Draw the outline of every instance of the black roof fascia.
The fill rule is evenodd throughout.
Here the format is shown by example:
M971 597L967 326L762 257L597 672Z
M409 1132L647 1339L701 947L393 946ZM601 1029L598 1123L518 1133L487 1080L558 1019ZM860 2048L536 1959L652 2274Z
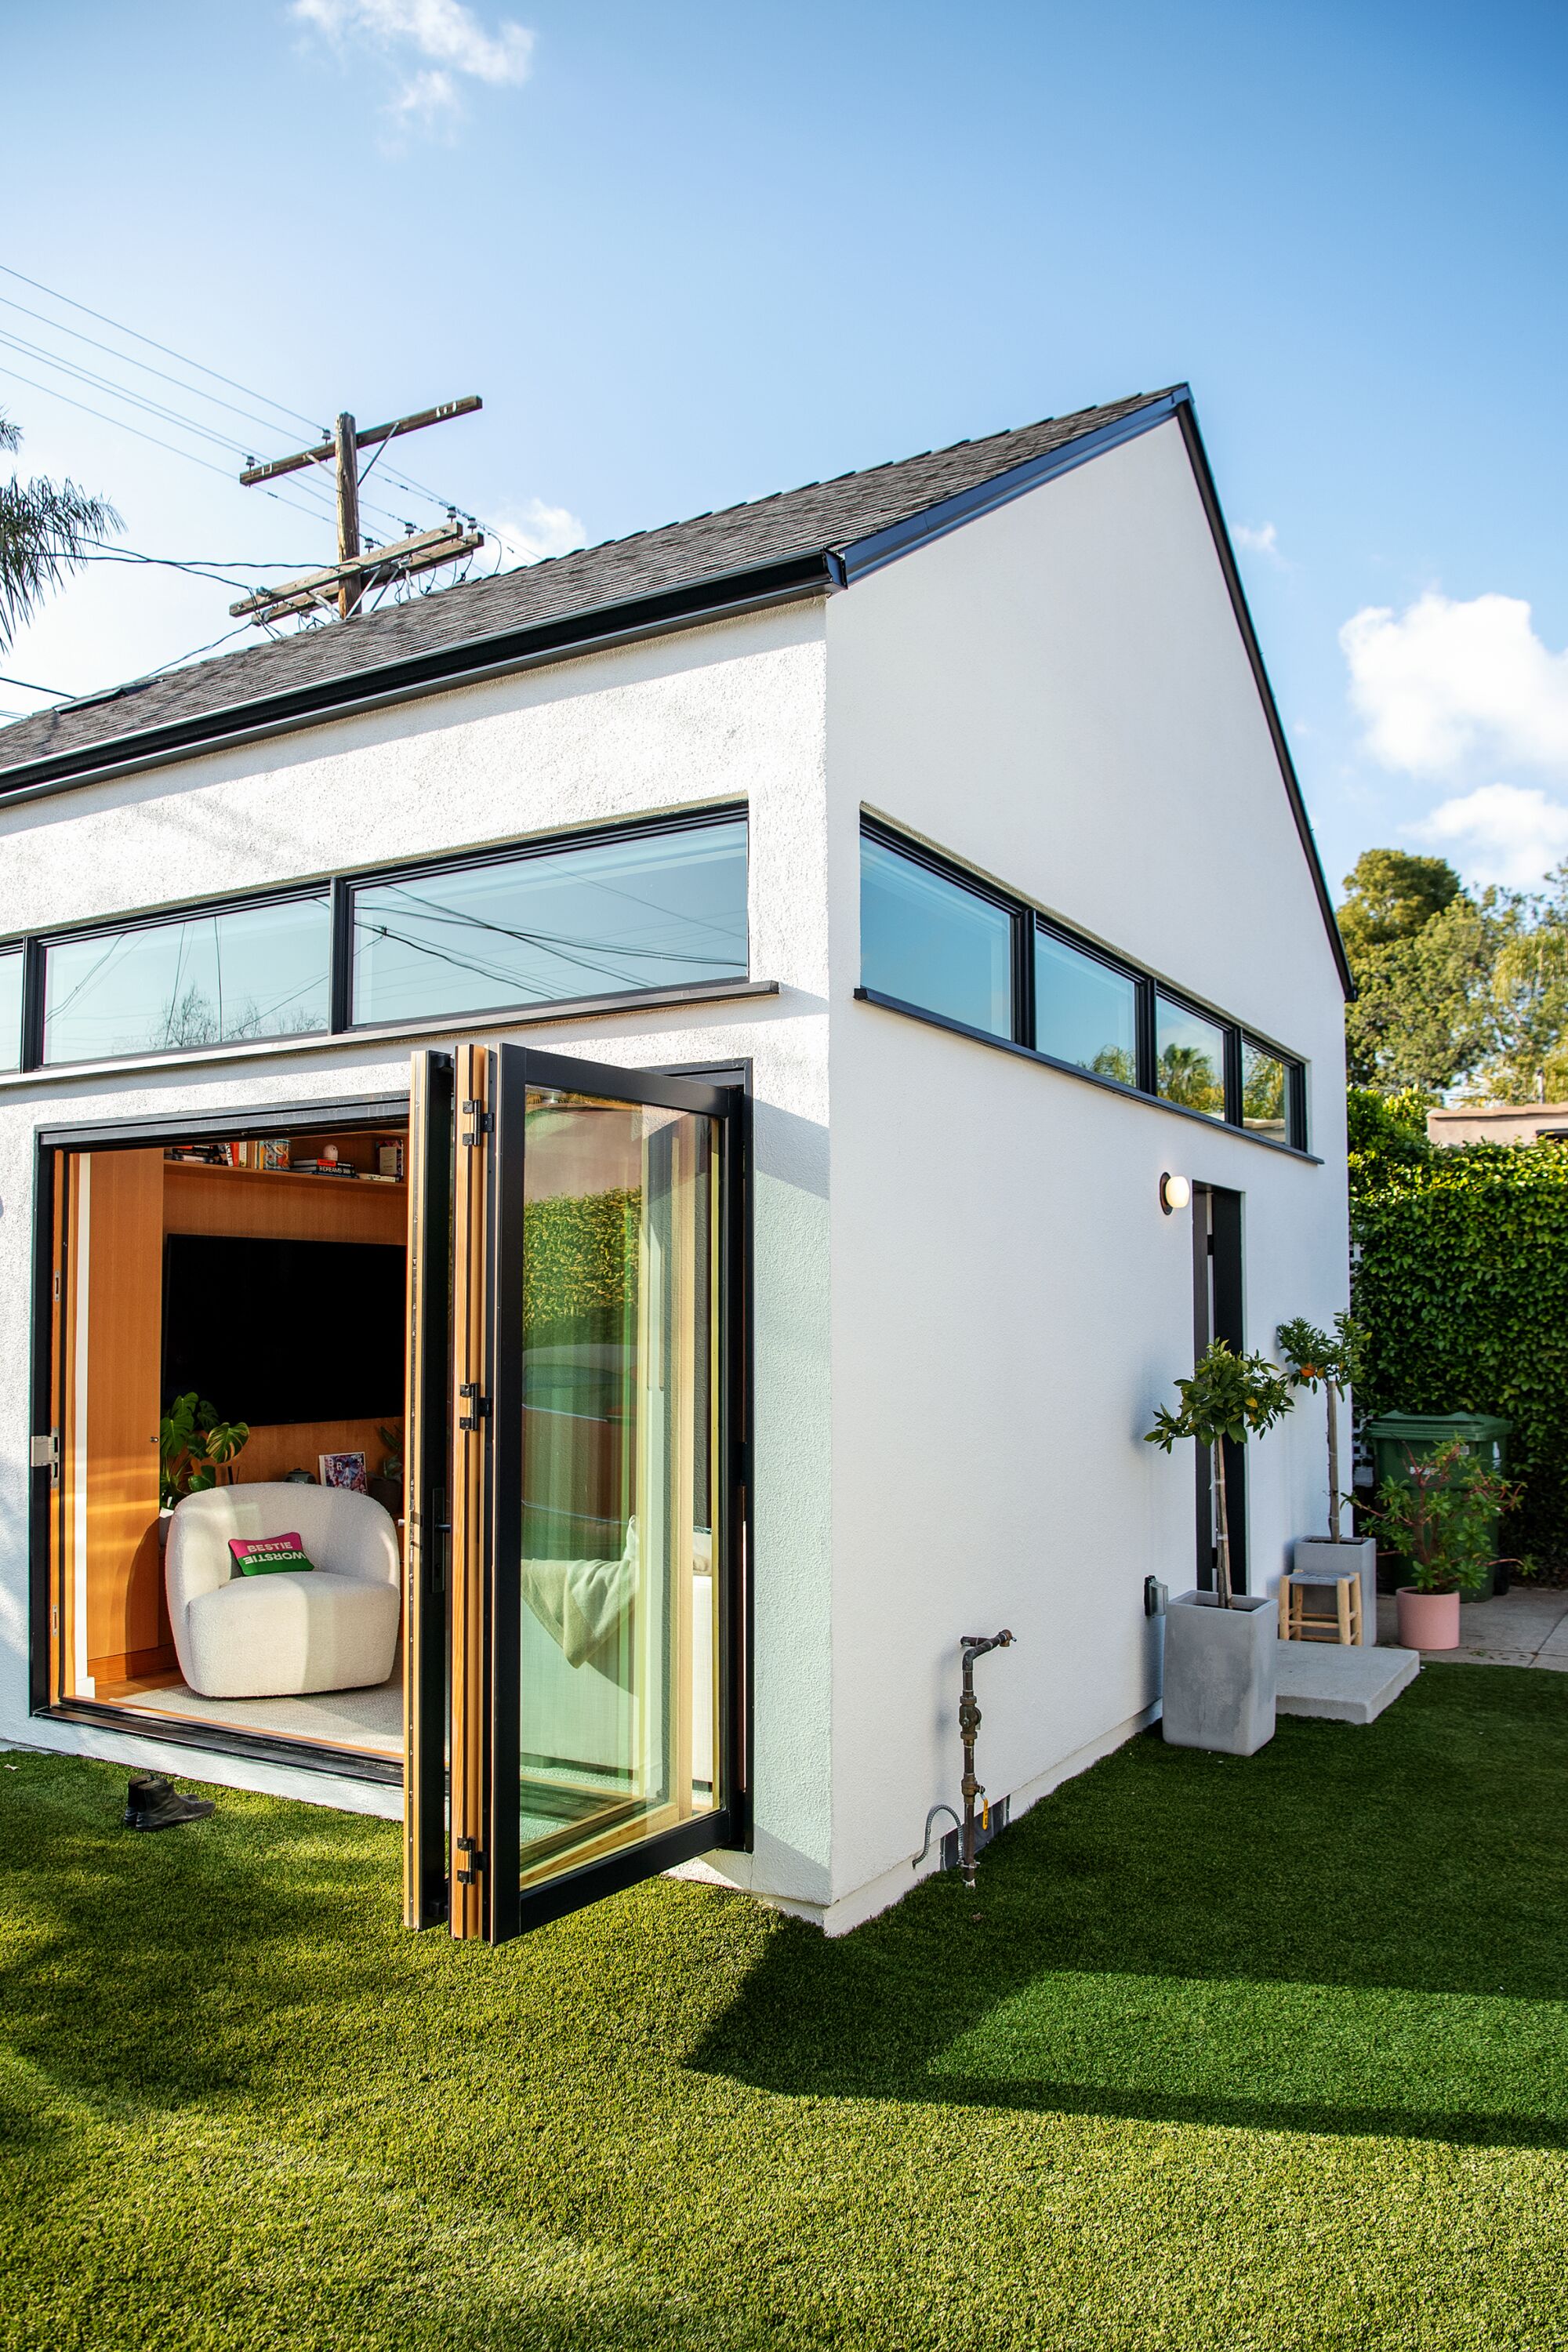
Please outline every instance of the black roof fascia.
M1065 474L1169 420L1193 395L1184 383L1157 396L1131 414L1062 445L844 548L843 561L847 584L1040 486Z
M1295 824L1307 860L1346 1002L1352 1001L1357 993L1307 809L1249 610L1190 393L1179 410L1179 420L1236 618L1263 709Z
M484 637L464 641L391 662L86 745L0 771L0 801L26 798L195 754L226 741L285 732L385 702L409 699L480 677L597 649L612 642L649 635L843 587L843 567L826 551L813 550L784 560Z

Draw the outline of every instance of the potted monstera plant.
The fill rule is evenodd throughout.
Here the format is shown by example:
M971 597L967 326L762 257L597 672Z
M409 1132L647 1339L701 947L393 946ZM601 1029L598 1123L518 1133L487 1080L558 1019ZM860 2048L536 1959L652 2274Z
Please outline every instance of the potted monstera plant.
M1360 1377L1365 1334L1343 1311L1328 1332L1301 1318L1279 1326L1277 1341L1287 1361L1289 1378L1295 1388L1325 1391L1328 1448L1328 1509L1326 1536L1298 1537L1292 1547L1291 1569L1299 1574L1336 1574L1352 1567L1360 1576L1363 1640L1370 1644L1376 1639L1377 1541L1374 1536L1345 1536L1342 1522L1343 1507L1351 1497L1341 1489L1340 1419L1342 1400Z
M1474 1458L1462 1437L1454 1437L1425 1459L1412 1456L1405 1477L1387 1476L1379 1490L1376 1514L1384 1544L1406 1562L1410 1580L1396 1591L1400 1643L1414 1650L1452 1650L1459 1643L1461 1592L1481 1587L1494 1563L1497 1514L1518 1501L1520 1492Z
M160 1423L160 1544L166 1541L168 1523L175 1506L188 1494L208 1490L216 1483L220 1469L228 1467L248 1441L250 1431L246 1422L223 1422L211 1403L194 1391L174 1398Z
M1221 1339L1208 1346L1190 1377L1175 1381L1180 1407L1160 1409L1146 1439L1169 1454L1179 1440L1191 1438L1210 1452L1216 1521L1214 1590L1178 1595L1167 1613L1164 1647L1163 1736L1167 1742L1238 1755L1251 1755L1272 1737L1275 1726L1276 1604L1267 1596L1237 1595L1232 1588L1229 1511L1224 1442L1243 1444L1266 1433L1290 1411L1294 1402L1289 1377L1259 1354L1238 1354Z

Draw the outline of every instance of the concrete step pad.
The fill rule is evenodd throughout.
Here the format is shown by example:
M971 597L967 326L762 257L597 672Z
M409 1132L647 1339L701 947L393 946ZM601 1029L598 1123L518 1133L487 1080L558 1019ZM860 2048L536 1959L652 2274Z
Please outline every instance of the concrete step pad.
M1277 1713L1312 1717L1365 1725L1375 1719L1420 1671L1420 1654L1404 1649L1282 1641L1277 1643Z

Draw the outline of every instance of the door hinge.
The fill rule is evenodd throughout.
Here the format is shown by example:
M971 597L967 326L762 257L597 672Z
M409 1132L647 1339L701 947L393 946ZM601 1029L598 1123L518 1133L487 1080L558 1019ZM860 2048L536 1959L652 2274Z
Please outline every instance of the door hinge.
M478 1099L471 1098L464 1101L461 1106L462 1115L473 1117L474 1124L471 1129L463 1133L460 1139L464 1146L475 1148L483 1137L494 1132L494 1115L485 1108Z
M479 1423L490 1416L490 1401L481 1393L478 1383L462 1383L459 1388L459 1396L473 1400L473 1412L459 1417L458 1427L464 1430L477 1429Z
M59 1475L59 1433L58 1429L52 1429L47 1433L35 1434L31 1441L31 1466L35 1468L47 1468L50 1474L51 1485L58 1485Z
M458 1853L467 1857L467 1866L459 1866L456 1874L458 1883L465 1885L476 1884L485 1870L485 1856L475 1839L464 1836L456 1841Z

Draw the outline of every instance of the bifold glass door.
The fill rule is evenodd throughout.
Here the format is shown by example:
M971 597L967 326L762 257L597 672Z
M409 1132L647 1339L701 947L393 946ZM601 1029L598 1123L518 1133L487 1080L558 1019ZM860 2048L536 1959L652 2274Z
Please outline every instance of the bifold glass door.
M451 1391L447 1488L429 1476L418 1501L449 1549L449 1911L454 1934L501 1938L737 1836L740 1769L734 1694L741 1644L730 1265L736 1231L732 1090L582 1064L505 1045L457 1056L451 1241ZM421 1543L428 1645L442 1612L429 1600L429 1545Z

